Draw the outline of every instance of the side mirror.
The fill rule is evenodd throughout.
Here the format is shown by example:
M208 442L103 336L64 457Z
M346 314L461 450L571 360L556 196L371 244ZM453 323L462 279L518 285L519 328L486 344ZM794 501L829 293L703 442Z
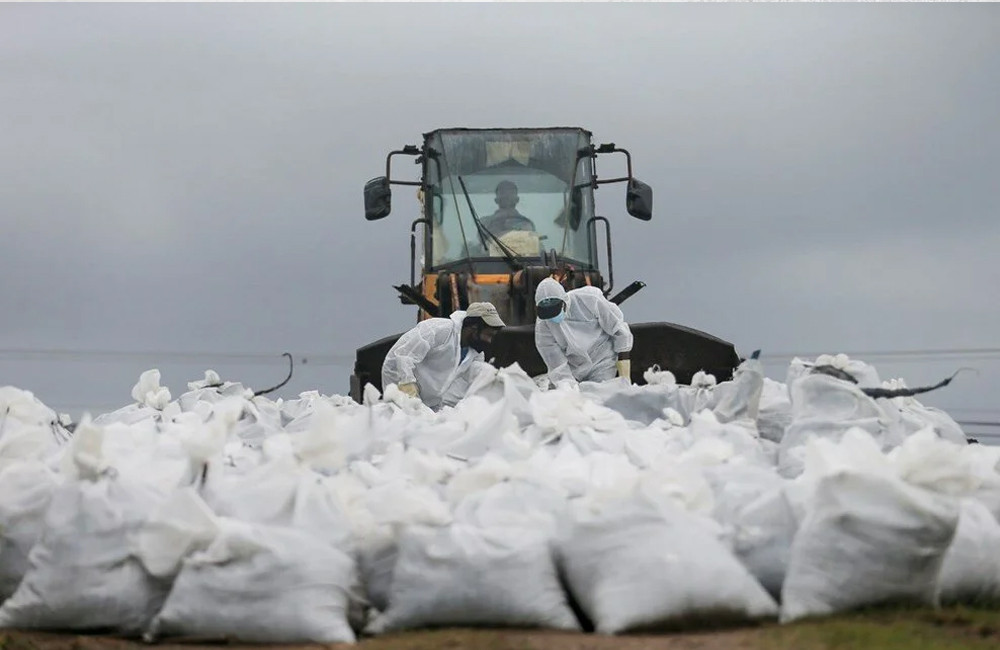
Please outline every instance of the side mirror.
M626 197L626 210L632 216L641 220L649 221L651 219L652 201L652 190L650 186L634 178L628 181Z
M365 218L370 221L381 219L389 215L391 211L391 192L389 180L384 175L370 180L365 184L364 189Z

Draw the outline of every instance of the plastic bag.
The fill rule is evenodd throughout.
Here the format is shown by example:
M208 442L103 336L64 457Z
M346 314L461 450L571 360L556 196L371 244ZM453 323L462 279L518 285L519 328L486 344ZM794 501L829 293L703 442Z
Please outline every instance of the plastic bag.
M955 536L945 555L938 580L941 603L961 603L973 605L994 604L1000 602L1000 555L997 551L1000 546L1000 524L983 504L973 499L962 499L961 513Z
M151 576L134 556L130 536L162 500L162 496L142 485L116 479L111 472L94 480L75 481L58 487L54 492L46 514L44 532L29 554L30 568L15 592L0 608L0 627L81 630L108 629L127 634L141 632L160 608L170 584Z
M876 402L865 394L855 385L847 381L823 374L807 374L789 383L792 418L780 443L779 458L779 472L790 479L796 476L803 470L805 444L811 438L820 438L837 443L849 429L858 428L865 430L881 443L882 426L880 420L884 414Z
M958 504L956 499L908 484L892 476L841 469L819 480L805 518L793 541L788 571L782 591L781 621L786 622L809 616L826 615L880 603L912 603L935 606L937 602L936 582L946 550L951 542L958 522Z
M578 630L579 624L568 604L558 578L547 535L542 532L518 527L485 527L457 523L444 527L411 526L402 534L388 597L388 609L372 621L367 631L378 634L396 630L435 626L502 626L533 627Z
M166 601L149 628L148 639L172 635L221 637L256 643L330 643L355 641L355 635L348 621L348 614L358 589L354 561L342 552L307 533L293 529L246 524L220 518L220 533L206 550L194 553L185 559Z
M35 461L23 461L0 471L0 604L12 594L29 568L28 556L29 552L41 535L44 524L44 517L57 483L57 476L42 463Z
M569 589L598 632L612 634L626 631L675 627L695 618L746 620L775 616L778 607L764 589L719 540L713 522L672 508L656 506L634 499L600 505L595 509L584 502L574 505L574 525L560 542L558 555Z

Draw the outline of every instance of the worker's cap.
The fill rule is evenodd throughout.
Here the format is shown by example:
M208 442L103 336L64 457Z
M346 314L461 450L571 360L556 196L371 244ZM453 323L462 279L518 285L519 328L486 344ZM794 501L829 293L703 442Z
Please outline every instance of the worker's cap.
M470 304L466 311L466 318L473 317L481 318L486 325L493 327L504 327L505 325L499 315L495 306L488 302L476 302Z

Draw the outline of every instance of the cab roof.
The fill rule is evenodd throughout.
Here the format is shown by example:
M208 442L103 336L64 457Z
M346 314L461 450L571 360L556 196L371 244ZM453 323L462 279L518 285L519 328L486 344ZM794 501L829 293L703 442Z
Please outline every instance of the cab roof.
M592 132L581 127L565 126L553 126L551 127L478 127L474 128L468 127L452 127L440 128L424 133L423 137L427 139L435 135L443 133L464 133L487 132L528 133L552 132L557 131L571 131L585 134L588 138L592 137Z

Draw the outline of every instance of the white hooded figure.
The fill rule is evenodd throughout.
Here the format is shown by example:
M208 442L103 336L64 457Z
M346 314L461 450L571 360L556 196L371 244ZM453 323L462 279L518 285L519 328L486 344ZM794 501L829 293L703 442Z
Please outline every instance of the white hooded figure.
M584 381L604 381L612 379L617 375L630 379L630 363L628 359L633 343L633 336L620 308L608 300L598 288L589 286L567 291L553 278L545 278L537 286L535 297L538 316L535 328L535 342L539 353L546 364L550 381L555 385L565 382Z
M460 401L474 376L477 364L484 364L484 354L497 330L504 326L493 304L482 302L470 304L467 310L454 312L447 318L432 318L422 321L401 336L388 352L382 366L382 387L395 383L404 392L413 397L418 397L429 407L436 410L444 406L451 406Z

